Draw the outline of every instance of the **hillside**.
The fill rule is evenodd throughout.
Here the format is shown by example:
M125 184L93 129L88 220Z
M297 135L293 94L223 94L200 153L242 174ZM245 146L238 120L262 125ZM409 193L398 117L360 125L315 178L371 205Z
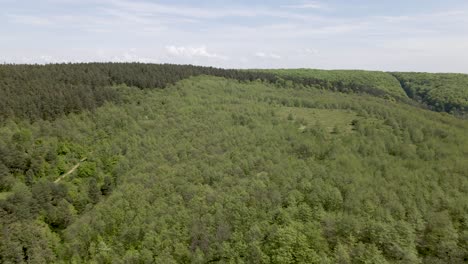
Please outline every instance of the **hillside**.
M446 112L466 117L468 110L468 75L464 74L439 74L417 73L392 73L400 82L402 86L410 97L415 100L423 103L429 106L433 110L441 112Z
M369 86L383 91L394 96L403 98L408 97L400 85L397 79L390 74L385 72L354 70L328 70L306 69L279 69L277 70L266 70L269 72L277 74L284 77L292 76L302 78L316 78L322 80L333 82L343 82L345 86L348 86L354 84Z
M451 113L459 117L466 118L468 111L468 74L428 73L377 72L375 71L350 70L328 70L306 69L277 69L275 70L263 70L261 71L275 74L283 78L303 79L310 78L321 80L327 82L321 87L327 87L327 83L343 85L345 87L359 86L380 91L385 95L389 95L403 102L409 103L405 98L409 98L427 108L434 111Z
M76 102L99 102L49 116L22 115L20 110L4 117L0 131L0 262L73 263L363 263L462 263L468 259L468 208L466 202L468 195L468 122L450 115L433 112L405 103L365 93L339 93L301 83L285 83L271 75L247 73L200 68L195 77L185 68L165 72L167 84L158 87L150 81L145 85L129 80L140 80L142 65L117 65L123 72L118 75L112 70L95 76L124 76L91 84L81 81L72 84L94 87L96 98L84 97ZM56 66L66 76L70 76L70 68L87 66ZM44 104L38 111L45 113L54 105ZM160 80L155 72L148 72L149 80ZM56 183L57 178L73 169L77 169ZM111 96L99 99L102 91ZM47 89L62 91L59 85ZM111 66L100 65L103 69L116 69Z
M119 103L119 96L110 86L124 84L142 89L151 89L164 88L176 82L192 76L206 75L229 78L244 82L259 80L281 87L294 87L298 89L314 88L343 93L366 94L436 111L449 113L466 118L467 87L468 75L458 74L432 74L394 73L342 70L329 71L308 69L286 70L247 70L225 69L187 65L124 63L83 63L79 64L17 65L0 65L0 98L4 98L0 103L0 121L12 118L35 120L40 119L51 120L63 114L77 113L83 110L92 110L102 105L107 101Z

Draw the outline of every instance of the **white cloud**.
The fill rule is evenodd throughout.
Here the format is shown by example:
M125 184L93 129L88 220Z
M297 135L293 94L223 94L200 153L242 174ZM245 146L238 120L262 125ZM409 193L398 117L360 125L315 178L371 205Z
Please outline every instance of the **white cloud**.
M203 8L179 5L172 5L139 1L119 0L107 0L115 8L122 10L126 10L134 14L141 14L146 16L159 14L160 15L167 15L176 16L182 18L207 19L216 19L228 17L272 17L288 19L294 19L305 20L309 18L310 16L300 14L293 12L283 11L279 11L276 9L264 7L245 7L227 6L222 8L210 7Z
M111 61L116 62L132 62L151 63L155 63L159 62L155 59L151 58L143 57L137 54L137 49L135 48L131 48L130 50L123 53L122 55L114 56Z
M284 5L258 1L249 5L232 1L226 6L222 6L219 1L212 1L210 5L194 4L187 1L117 0L46 0L40 5L26 6L2 5L1 23L7 26L0 27L0 59L13 62L106 61L128 61L186 63L233 68L239 67L252 68L293 67L387 69L392 70L405 69L439 71L468 71L468 38L468 8L461 5L448 5L436 11L421 7L419 12L412 13L403 9L399 12L364 13L350 6L349 12L334 12L338 6L332 6L329 1L300 0L282 1ZM209 43L208 48L195 43Z
M323 3L322 5L321 3L314 1L310 2L306 2L299 4L286 5L282 7L284 7L294 9L324 9Z
M316 49L306 48L304 51L309 54L316 55L320 54L318 53L320 52Z
M53 63L58 61L51 56L47 55L42 55L41 57L40 55L40 60L44 62L45 63Z
M48 18L36 16L26 15L19 15L9 14L11 15L7 15L7 17L11 22L21 24L36 26L41 26L53 24L52 23Z
M17 58L19 63L32 64L50 64L59 63L82 62L79 60L75 60L65 59L48 55L42 55L40 56L29 57L23 56L21 58Z
M260 58L271 59L281 59L281 56L273 53L257 52L253 55Z
M229 57L221 55L214 53L208 52L207 48L204 46L196 47L188 46L190 47L180 46L175 46L171 45L173 46L166 46L166 50L169 54L174 56L191 58L196 57L201 57L218 59L227 60L228 58Z

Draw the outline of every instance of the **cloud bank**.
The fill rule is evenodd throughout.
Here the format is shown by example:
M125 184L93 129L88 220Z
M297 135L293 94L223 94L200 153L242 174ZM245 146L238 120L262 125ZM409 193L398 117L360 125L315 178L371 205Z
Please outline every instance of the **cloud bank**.
M377 70L397 70L453 72L468 72L468 3L455 0L441 6L437 0L427 0L424 5L400 1L389 3L361 0L351 3L343 0L331 1L284 1L278 0L267 2L256 0L226 3L204 0L195 3L179 0L170 1L128 0L70 0L20 1L2 1L0 36L0 62L29 63L42 63L72 61L125 61L187 63L232 68L353 68Z

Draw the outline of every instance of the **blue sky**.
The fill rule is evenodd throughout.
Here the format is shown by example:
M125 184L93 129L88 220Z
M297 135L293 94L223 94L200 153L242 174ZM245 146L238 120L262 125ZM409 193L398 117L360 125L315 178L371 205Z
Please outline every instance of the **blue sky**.
M368 0L296 1L274 1L244 0L239 1L137 0L46 0L38 1L0 0L0 62L15 63L43 63L97 61L133 61L163 63L185 63L231 68L296 68L359 69L401 71L462 72L468 73L468 2L464 0L412 0L374 1Z

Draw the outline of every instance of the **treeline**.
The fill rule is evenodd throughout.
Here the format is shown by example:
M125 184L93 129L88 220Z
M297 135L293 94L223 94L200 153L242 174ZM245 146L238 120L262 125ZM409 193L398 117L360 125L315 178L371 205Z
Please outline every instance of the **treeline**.
M92 110L100 106L106 101L119 102L119 94L111 87L118 84L124 84L144 89L162 88L191 76L209 75L244 81L261 80L281 86L312 87L348 93L354 92L370 94L381 97L387 96L395 97L394 93L386 91L369 83L340 80L329 80L298 75L279 75L273 72L269 72L253 70L248 71L186 65L156 64L126 63L83 63L79 64L20 65L0 65L0 120L4 120L10 117L17 118L26 118L31 120L44 119L49 120L61 115L86 110Z

